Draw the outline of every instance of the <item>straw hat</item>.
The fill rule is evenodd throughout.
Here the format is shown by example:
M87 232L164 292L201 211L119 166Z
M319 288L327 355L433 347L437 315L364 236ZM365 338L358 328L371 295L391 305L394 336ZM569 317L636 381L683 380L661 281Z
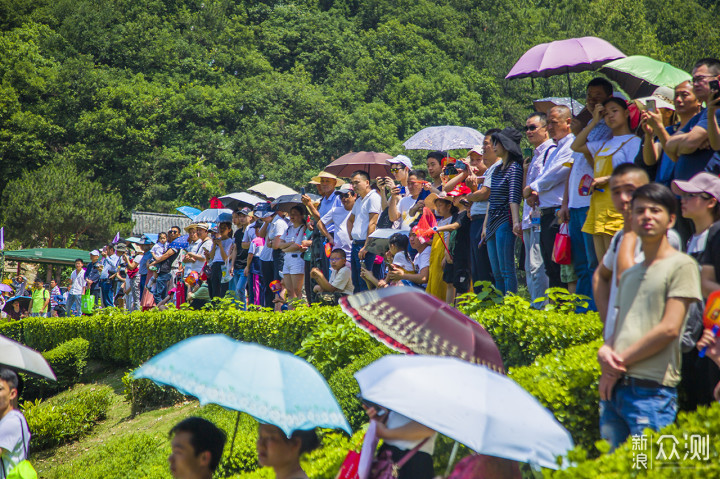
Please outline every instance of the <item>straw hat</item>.
M317 176L311 178L311 181L316 182L320 185L321 179L321 178L325 178L334 179L335 181L335 187L339 187L343 185L345 182L333 174L325 171L321 171Z

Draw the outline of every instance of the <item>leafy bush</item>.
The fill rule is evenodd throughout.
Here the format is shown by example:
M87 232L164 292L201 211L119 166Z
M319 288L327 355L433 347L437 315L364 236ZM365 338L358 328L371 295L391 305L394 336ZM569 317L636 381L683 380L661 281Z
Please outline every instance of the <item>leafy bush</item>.
M357 327L346 314L329 316L326 322L319 321L317 327L302 342L302 347L295 353L299 356L304 358L314 366L327 378L331 377L333 373L346 366L361 355L370 350L380 347L389 350L371 335Z
M635 450L631 439L610 454L606 454L594 460L588 458L588 453L584 448L578 447L568 456L575 466L562 471L546 471L546 477L553 479L580 479L602 477L644 477L678 479L704 477L702 478L720 477L720 404L715 403L708 407L699 407L696 412L679 412L676 422L657 432L646 430L647 445L643 449L638 443ZM685 455L690 449L690 435L709 436L709 458L705 460L705 454L700 454L694 458L692 454ZM657 461L660 443L664 445L665 453L670 456L674 442L673 438L677 439L676 448L679 458L675 467L662 466L664 461ZM646 453L648 460L648 469L632 468L636 462L637 454ZM663 435L672 437L660 439Z
M43 353L44 357L48 362L55 373L57 381L51 381L39 378L26 376L25 387L23 391L23 399L30 400L47 397L72 386L80 380L85 373L89 347L89 342L81 338L74 338L61 344L52 350Z
M22 342L23 326L23 321L19 320L15 321L4 322L0 324L0 335L2 335L18 342Z
M301 343L319 323L344 314L338 307L324 307L302 308L280 314L269 311L241 311L231 307L211 310L170 309L163 311L154 310L145 312L126 313L113 308L101 311L91 316L63 318L29 318L25 320L22 343L39 350L50 349L71 338L82 337L90 342L89 358L136 366L181 340L197 335L221 333L239 340L254 342L278 349L294 352L300 348Z
M391 352L387 347L381 346L373 349L360 356L345 367L334 373L330 378L328 383L351 427L355 430L359 429L368 419L357 396L360 391L357 382L353 376L354 373L373 362L377 359Z
M538 357L576 345L587 343L601 337L603 326L596 313L577 314L572 312L550 311L537 310L531 307L530 303L521 297L513 295L506 296L501 305L480 308L480 304L488 304L489 299L479 299L473 295L466 295L460 308L485 327L497 344L506 368L529 365Z
M55 446L69 442L78 438L90 431L97 422L105 417L112 400L113 393L110 387L94 387L75 394L69 394L62 397L56 397L46 401L25 402L22 407L30 429L32 433L32 448L43 449Z
M535 397L546 407L552 411L555 416L571 433L575 443L593 450L594 444L599 438L599 396L597 385L600 373L600 368L597 358L597 351L602 344L602 339L588 344L576 346L541 357L530 366L514 368L509 371L509 376Z
M171 406L186 399L187 398L173 387L165 386L160 386L148 379L134 379L129 371L122 378L123 388L123 397L131 404L131 415L133 416L147 409L158 407Z

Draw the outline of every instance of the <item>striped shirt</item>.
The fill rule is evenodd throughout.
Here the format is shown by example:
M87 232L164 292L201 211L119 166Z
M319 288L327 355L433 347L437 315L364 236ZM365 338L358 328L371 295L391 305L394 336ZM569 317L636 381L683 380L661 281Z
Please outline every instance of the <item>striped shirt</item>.
M496 168L492 175L491 184L491 190L489 200L486 235L486 239L490 239L501 224L511 221L511 215L509 205L511 203L520 204L522 197L523 167L521 163L516 161L511 161L509 165L505 168L502 164Z

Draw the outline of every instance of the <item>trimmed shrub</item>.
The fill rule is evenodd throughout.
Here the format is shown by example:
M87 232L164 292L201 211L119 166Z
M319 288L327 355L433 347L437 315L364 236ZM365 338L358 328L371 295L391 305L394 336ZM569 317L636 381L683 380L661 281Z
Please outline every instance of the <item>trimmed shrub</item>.
M588 343L601 337L603 325L596 313L579 314L557 310L549 311L533 309L529 302L518 296L510 295L505 297L502 304L488 307L478 307L478 304L488 304L489 299L479 300L470 295L464 300L461 310L479 322L491 334L498 346L506 368L530 365L536 358L573 346Z
M371 350L360 356L344 368L340 369L331 376L328 383L352 429L357 430L368 422L368 418L362 407L360 400L357 397L360 391L357 382L353 376L354 373L359 370L385 355L392 352L389 348L382 345Z
M25 402L22 407L30 429L32 433L32 440L31 444L34 449L43 449L63 444L77 439L91 430L97 422L105 417L112 400L113 393L110 387L95 387L45 401Z
M588 453L579 446L568 456L575 466L562 471L546 471L545 476L552 479L580 479L602 477L639 477L676 479L693 478L711 478L720 477L720 404L715 403L708 407L701 407L695 412L679 412L676 422L657 432L646 430L646 443L644 448L638 439L634 445L632 438L612 453L604 455L594 460L588 459ZM700 447L695 448L696 456L692 450L693 434L703 439L708 438L707 457ZM663 456L658 456L660 444L663 446L666 459L672 456L673 445L678 453L671 461L663 461ZM646 454L648 469L636 467L639 454ZM603 442L607 451L609 445Z
M0 323L0 335L2 335L18 342L22 342L23 338L23 320L17 321L12 321Z
M51 381L25 375L25 387L23 391L23 399L30 400L47 397L58 392L69 388L79 381L85 373L89 347L89 342L81 338L75 338L61 344L52 350L42 353L55 373L57 381Z
M514 368L509 371L509 376L539 400L542 404L553 412L555 416L571 433L575 443L592 450L595 455L594 443L599 439L599 404L598 381L600 374L600 368L597 358L597 352L602 343L601 339L588 344L576 346L544 356L530 366Z
M160 407L171 406L188 398L172 387L168 386L160 386L148 379L133 379L130 371L123 376L122 380L124 388L123 393L125 400L129 402L131 406L131 415L133 416L145 410Z

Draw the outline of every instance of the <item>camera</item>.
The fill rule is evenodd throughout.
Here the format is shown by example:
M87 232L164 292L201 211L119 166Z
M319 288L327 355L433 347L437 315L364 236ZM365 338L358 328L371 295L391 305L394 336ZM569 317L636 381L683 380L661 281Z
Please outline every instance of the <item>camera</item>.
M712 92L713 92L712 97L713 100L718 98L719 95L720 97L720 84L718 80L713 80L709 82L709 87Z
M457 171L463 170L467 170L467 165L462 161L458 161L455 163L455 167Z
M458 171L455 165L455 163L449 163L444 169L443 171L444 175L449 176L454 176L458 174Z

